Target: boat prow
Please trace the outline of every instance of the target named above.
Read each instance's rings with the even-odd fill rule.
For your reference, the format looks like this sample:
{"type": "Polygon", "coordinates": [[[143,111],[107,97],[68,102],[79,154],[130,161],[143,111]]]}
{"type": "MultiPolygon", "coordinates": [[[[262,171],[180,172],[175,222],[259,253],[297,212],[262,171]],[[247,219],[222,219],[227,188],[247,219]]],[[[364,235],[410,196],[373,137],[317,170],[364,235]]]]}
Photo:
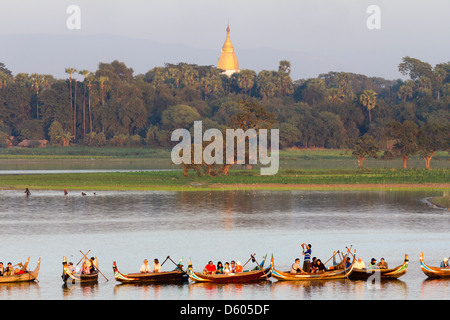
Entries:
{"type": "Polygon", "coordinates": [[[450,268],[433,267],[428,265],[424,262],[423,256],[423,252],[421,252],[420,257],[420,265],[421,269],[425,275],[426,275],[430,278],[436,279],[443,278],[450,278],[450,268]]]}

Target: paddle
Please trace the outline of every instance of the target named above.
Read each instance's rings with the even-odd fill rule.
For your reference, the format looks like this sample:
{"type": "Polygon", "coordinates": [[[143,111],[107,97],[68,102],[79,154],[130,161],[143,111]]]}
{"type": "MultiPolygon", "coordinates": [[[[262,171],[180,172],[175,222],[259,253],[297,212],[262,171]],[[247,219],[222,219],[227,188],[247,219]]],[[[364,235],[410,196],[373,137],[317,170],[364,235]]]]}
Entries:
{"type": "MultiPolygon", "coordinates": [[[[109,281],[103,273],[99,270],[98,265],[97,267],[97,271],[108,281],[109,281]]],[[[87,254],[90,250],[85,254],[80,250],[80,251],[83,255],[85,259],[89,260],[86,256],[87,254]]]]}
{"type": "Polygon", "coordinates": [[[258,268],[262,271],[267,280],[269,280],[268,276],[266,274],[258,262],[254,257],[255,254],[253,254],[250,259],[254,262],[257,263],[258,268]]]}
{"type": "MultiPolygon", "coordinates": [[[[75,265],[76,268],[83,259],[84,258],[86,259],[85,255],[83,258],[81,258],[79,262],[75,265]]],[[[87,255],[91,250],[87,250],[89,251],[85,254],[87,255]]]]}

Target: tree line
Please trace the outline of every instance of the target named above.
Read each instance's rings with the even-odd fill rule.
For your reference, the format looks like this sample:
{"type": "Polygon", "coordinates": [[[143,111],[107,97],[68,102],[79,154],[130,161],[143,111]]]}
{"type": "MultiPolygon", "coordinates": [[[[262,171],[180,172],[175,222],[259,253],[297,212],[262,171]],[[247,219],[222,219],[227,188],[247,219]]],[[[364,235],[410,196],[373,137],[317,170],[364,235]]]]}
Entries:
{"type": "MultiPolygon", "coordinates": [[[[0,62],[0,145],[14,145],[24,139],[48,139],[52,145],[80,144],[90,146],[147,146],[167,148],[173,145],[170,139],[172,130],[179,128],[190,128],[195,120],[202,120],[204,129],[211,128],[224,129],[243,109],[243,100],[258,104],[277,119],[274,128],[280,128],[280,148],[351,148],[357,153],[358,148],[378,150],[387,150],[385,157],[400,157],[404,160],[422,150],[426,139],[433,140],[433,150],[448,150],[450,114],[450,62],[434,65],[409,57],[404,57],[398,66],[398,71],[408,79],[391,80],[345,72],[331,72],[308,79],[292,80],[290,61],[280,61],[278,70],[265,70],[258,72],[246,69],[227,77],[217,67],[180,63],[156,67],[143,74],[134,75],[134,71],[122,62],[100,63],[96,71],[78,70],[73,67],[66,68],[67,79],[57,79],[50,75],[19,73],[15,75],[0,62]]],[[[377,153],[360,152],[363,156],[354,155],[360,160],[377,153]]]]}

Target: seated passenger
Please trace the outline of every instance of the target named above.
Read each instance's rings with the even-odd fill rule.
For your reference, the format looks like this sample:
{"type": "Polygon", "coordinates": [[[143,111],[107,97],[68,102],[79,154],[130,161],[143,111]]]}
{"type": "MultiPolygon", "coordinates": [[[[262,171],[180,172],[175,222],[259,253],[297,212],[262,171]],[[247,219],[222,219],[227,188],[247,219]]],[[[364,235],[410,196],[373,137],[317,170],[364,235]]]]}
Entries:
{"type": "Polygon", "coordinates": [[[80,274],[90,274],[90,263],[89,261],[85,261],[82,266],[80,272],[80,274]]]}
{"type": "Polygon", "coordinates": [[[93,257],[90,258],[90,263],[89,267],[90,271],[91,274],[96,272],[95,262],[95,258],[93,257]]]}
{"type": "Polygon", "coordinates": [[[364,260],[363,262],[361,256],[355,263],[354,268],[357,269],[363,269],[367,268],[365,266],[364,260]]]}
{"type": "Polygon", "coordinates": [[[314,272],[317,273],[321,273],[326,271],[326,267],[325,266],[321,261],[319,258],[316,263],[316,266],[314,272]]]}
{"type": "Polygon", "coordinates": [[[203,274],[215,274],[216,272],[216,267],[213,263],[212,261],[209,261],[207,265],[205,267],[203,271],[203,274]]]}
{"type": "Polygon", "coordinates": [[[377,265],[376,264],[376,259],[374,258],[372,258],[371,261],[368,266],[368,269],[378,269],[377,265]]]}
{"type": "Polygon", "coordinates": [[[14,269],[12,267],[12,263],[10,262],[9,261],[5,270],[5,275],[7,276],[14,275],[14,269]]]}
{"type": "Polygon", "coordinates": [[[155,257],[154,262],[153,272],[161,272],[161,266],[158,259],[156,259],[155,257]]]}
{"type": "Polygon", "coordinates": [[[140,269],[140,273],[149,273],[151,272],[150,267],[148,263],[148,261],[146,258],[143,262],[143,264],[140,269]]]}
{"type": "Polygon", "coordinates": [[[3,265],[3,262],[0,262],[0,276],[3,276],[5,272],[5,269],[3,265]]]}
{"type": "Polygon", "coordinates": [[[223,274],[224,268],[220,260],[217,264],[216,270],[216,274],[223,274]]]}
{"type": "Polygon", "coordinates": [[[381,258],[379,263],[377,265],[378,268],[383,269],[388,269],[388,265],[384,258],[381,258]]]}
{"type": "Polygon", "coordinates": [[[236,264],[235,271],[235,273],[243,272],[243,266],[242,268],[241,264],[239,260],[236,264]]]}
{"type": "Polygon", "coordinates": [[[230,266],[228,262],[225,262],[224,268],[223,271],[224,274],[228,274],[232,272],[231,271],[230,266]]]}
{"type": "Polygon", "coordinates": [[[301,273],[302,271],[302,270],[299,265],[300,265],[300,260],[301,259],[297,258],[296,257],[294,265],[293,263],[290,270],[290,273],[296,274],[297,273],[301,273]]]}
{"type": "Polygon", "coordinates": [[[441,268],[446,268],[448,265],[448,258],[443,258],[443,260],[440,265],[441,268]]]}

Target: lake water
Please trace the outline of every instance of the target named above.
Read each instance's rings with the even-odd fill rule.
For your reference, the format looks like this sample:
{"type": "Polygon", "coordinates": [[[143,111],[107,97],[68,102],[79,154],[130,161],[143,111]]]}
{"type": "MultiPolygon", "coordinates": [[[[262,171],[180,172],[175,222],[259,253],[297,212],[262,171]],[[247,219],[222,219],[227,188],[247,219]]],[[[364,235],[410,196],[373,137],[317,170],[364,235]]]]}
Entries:
{"type": "MultiPolygon", "coordinates": [[[[89,192],[83,198],[77,190],[65,197],[61,191],[31,190],[31,196],[26,198],[22,191],[2,190],[0,194],[0,232],[1,238],[0,261],[17,263],[31,256],[29,268],[33,270],[40,256],[42,260],[38,283],[24,284],[0,284],[0,299],[50,299],[54,300],[75,299],[199,299],[296,300],[317,299],[450,299],[450,281],[429,281],[419,268],[419,255],[422,250],[427,264],[438,265],[444,256],[450,256],[450,217],[448,211],[436,209],[427,205],[423,198],[443,193],[438,191],[221,191],[208,192],[106,191],[89,192]],[[264,254],[273,255],[278,269],[288,269],[296,257],[301,257],[300,244],[304,242],[312,244],[312,255],[326,261],[335,250],[342,250],[351,245],[367,264],[371,258],[385,258],[391,267],[402,264],[405,253],[409,255],[410,263],[407,274],[397,280],[372,285],[365,282],[345,280],[340,281],[288,283],[271,280],[265,283],[229,285],[209,285],[189,283],[182,285],[122,285],[114,280],[112,264],[115,260],[120,271],[126,273],[138,271],[144,259],[163,261],[169,255],[175,262],[182,258],[186,266],[191,259],[195,270],[201,270],[209,260],[226,262],[234,259],[245,263],[253,252],[259,262],[264,254]],[[80,251],[92,250],[87,256],[98,256],[100,269],[109,281],[99,275],[98,284],[91,286],[69,285],[65,288],[61,279],[63,255],[76,264],[82,257],[80,251]]],[[[170,270],[174,265],[167,261],[162,270],[170,270]]]]}

